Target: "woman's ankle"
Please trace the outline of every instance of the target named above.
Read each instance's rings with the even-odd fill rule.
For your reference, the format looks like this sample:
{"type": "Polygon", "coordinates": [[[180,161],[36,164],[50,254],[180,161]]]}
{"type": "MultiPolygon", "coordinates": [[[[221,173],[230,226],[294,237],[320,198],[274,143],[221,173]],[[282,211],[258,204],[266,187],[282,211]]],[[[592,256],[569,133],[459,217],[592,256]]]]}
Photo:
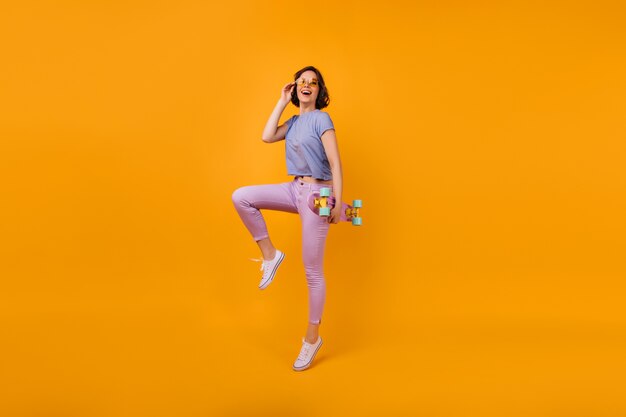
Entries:
{"type": "Polygon", "coordinates": [[[317,336],[313,339],[308,339],[310,338],[305,337],[305,341],[310,344],[315,344],[319,339],[319,335],[317,336]]]}
{"type": "Polygon", "coordinates": [[[263,256],[264,260],[273,260],[276,256],[277,252],[275,248],[274,249],[265,253],[263,253],[263,256]]]}

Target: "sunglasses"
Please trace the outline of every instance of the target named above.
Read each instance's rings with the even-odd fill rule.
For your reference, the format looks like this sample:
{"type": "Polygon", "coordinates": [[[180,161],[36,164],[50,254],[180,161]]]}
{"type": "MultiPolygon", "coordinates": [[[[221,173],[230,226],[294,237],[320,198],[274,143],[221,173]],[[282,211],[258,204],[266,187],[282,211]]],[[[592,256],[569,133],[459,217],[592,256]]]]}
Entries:
{"type": "Polygon", "coordinates": [[[315,79],[306,80],[302,78],[299,79],[295,81],[298,86],[304,86],[305,84],[311,86],[318,86],[318,80],[314,78],[315,79]]]}

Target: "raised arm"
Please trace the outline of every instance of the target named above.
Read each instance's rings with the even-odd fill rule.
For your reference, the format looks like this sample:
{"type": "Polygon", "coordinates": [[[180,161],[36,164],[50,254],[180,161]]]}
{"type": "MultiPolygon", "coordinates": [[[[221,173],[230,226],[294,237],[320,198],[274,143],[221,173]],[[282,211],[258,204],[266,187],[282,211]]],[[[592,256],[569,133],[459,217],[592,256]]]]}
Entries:
{"type": "Polygon", "coordinates": [[[295,84],[293,82],[285,85],[281,92],[281,96],[267,122],[262,135],[262,140],[267,143],[275,142],[284,139],[288,128],[286,124],[283,124],[278,128],[278,122],[282,113],[291,100],[291,94],[295,84]]]}

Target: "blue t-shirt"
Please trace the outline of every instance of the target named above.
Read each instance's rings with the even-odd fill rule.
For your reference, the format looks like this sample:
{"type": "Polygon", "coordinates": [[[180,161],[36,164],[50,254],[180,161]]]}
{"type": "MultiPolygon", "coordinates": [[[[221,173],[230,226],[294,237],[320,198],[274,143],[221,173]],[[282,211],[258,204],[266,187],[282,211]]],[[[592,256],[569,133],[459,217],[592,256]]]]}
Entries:
{"type": "Polygon", "coordinates": [[[328,180],[332,179],[332,175],[329,162],[322,143],[321,137],[324,132],[330,129],[334,129],[333,123],[329,115],[317,109],[300,115],[295,115],[286,121],[288,128],[285,138],[286,156],[288,175],[296,175],[311,176],[318,179],[324,180],[328,180]]]}

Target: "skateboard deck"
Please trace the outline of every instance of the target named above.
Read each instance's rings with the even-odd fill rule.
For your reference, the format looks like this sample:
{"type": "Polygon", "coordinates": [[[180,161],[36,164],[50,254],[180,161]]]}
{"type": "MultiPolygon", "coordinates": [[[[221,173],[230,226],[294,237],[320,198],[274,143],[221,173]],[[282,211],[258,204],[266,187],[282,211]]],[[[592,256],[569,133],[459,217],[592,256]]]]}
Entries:
{"type": "MultiPolygon", "coordinates": [[[[362,223],[362,218],[360,217],[359,210],[362,205],[361,200],[354,200],[359,203],[352,205],[342,202],[342,206],[340,218],[340,221],[352,222],[353,225],[360,226],[362,223]]],[[[308,200],[307,202],[310,209],[317,214],[320,215],[320,208],[325,205],[321,201],[320,192],[313,192],[308,196],[308,200]]],[[[336,203],[336,199],[332,196],[326,197],[326,207],[333,209],[336,203]]]]}

